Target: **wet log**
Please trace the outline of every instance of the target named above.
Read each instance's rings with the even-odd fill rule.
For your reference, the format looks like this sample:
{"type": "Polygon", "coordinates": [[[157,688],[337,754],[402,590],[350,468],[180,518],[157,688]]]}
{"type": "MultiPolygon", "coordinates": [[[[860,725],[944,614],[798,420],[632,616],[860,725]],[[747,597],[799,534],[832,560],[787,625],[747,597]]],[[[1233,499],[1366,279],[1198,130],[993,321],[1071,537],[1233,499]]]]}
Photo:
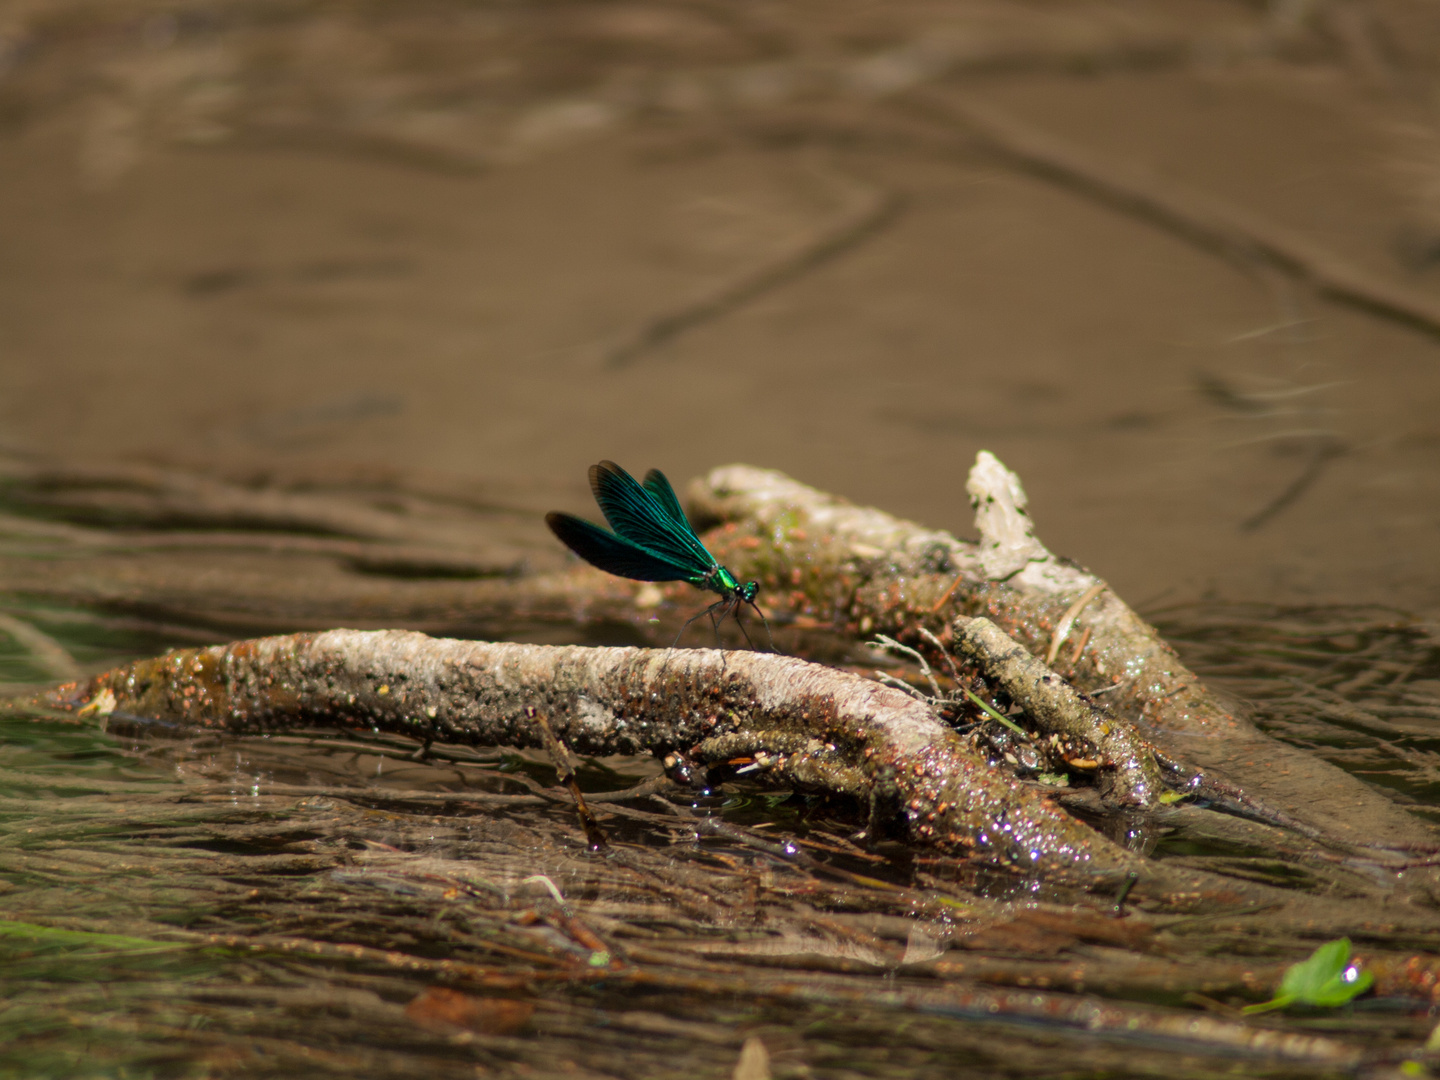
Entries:
{"type": "Polygon", "coordinates": [[[1345,771],[1268,736],[1211,692],[1151,626],[1090,571],[1052,553],[1036,538],[1019,479],[988,452],[981,452],[967,484],[981,540],[970,543],[811,488],[778,472],[737,465],[718,468],[688,488],[692,517],[728,525],[706,534],[707,545],[738,576],[762,581],[762,599],[779,624],[823,627],[858,639],[879,631],[911,644],[921,644],[921,627],[948,638],[954,616],[985,617],[1038,657],[1073,635],[1082,646],[1066,675],[1078,690],[1104,702],[1116,722],[1124,722],[1175,759],[1216,774],[1270,807],[1340,844],[1405,850],[1435,851],[1437,838],[1422,823],[1345,771]]]}
{"type": "Polygon", "coordinates": [[[136,716],[189,726],[238,732],[281,731],[301,725],[333,725],[404,734],[421,741],[543,747],[542,715],[557,738],[582,755],[682,753],[704,765],[721,765],[743,753],[762,781],[859,799],[876,823],[897,822],[910,842],[973,855],[1028,873],[1080,872],[1102,878],[1138,867],[1138,859],[1071,818],[1035,788],[1000,775],[923,703],[897,690],[848,673],[776,654],[501,644],[430,638],[417,632],[333,630],[183,650],[60,687],[42,696],[42,704],[90,717],[136,716]]]}

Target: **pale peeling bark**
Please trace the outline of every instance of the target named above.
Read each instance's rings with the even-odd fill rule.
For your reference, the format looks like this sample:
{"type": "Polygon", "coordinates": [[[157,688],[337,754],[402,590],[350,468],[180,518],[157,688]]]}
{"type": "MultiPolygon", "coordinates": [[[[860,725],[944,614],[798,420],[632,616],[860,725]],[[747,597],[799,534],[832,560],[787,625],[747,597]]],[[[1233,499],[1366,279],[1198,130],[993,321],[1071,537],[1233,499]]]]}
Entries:
{"type": "Polygon", "coordinates": [[[44,696],[44,704],[92,716],[125,714],[236,732],[274,731],[305,724],[326,724],[402,733],[418,739],[484,745],[543,746],[538,713],[574,751],[589,755],[683,752],[715,764],[742,748],[756,760],[758,778],[782,785],[846,795],[869,802],[876,821],[898,821],[912,842],[969,853],[1025,871],[1121,871],[1139,866],[1137,859],[1072,819],[1030,786],[1004,779],[914,697],[869,680],[790,657],[760,653],[498,644],[431,638],[416,632],[335,630],[180,651],[61,687],[44,696]]]}
{"type": "Polygon", "coordinates": [[[981,452],[968,486],[982,540],[972,543],[812,489],[778,472],[737,465],[716,468],[687,491],[694,517],[730,523],[706,535],[712,551],[739,577],[762,580],[761,601],[781,624],[827,627],[845,635],[866,636],[877,630],[914,643],[920,626],[947,636],[954,615],[985,616],[1036,656],[1046,655],[1056,628],[1070,615],[1066,650],[1088,630],[1089,638],[1069,678],[1082,693],[1105,693],[1105,703],[1142,735],[1182,763],[1217,772],[1271,807],[1342,843],[1433,850],[1437,840],[1421,823],[1347,773],[1313,756],[1272,739],[1222,704],[1179,659],[1161,637],[1093,573],[1051,553],[1035,538],[1018,478],[989,453],[981,452]],[[1093,595],[1078,614],[1069,610],[1089,593],[1093,595]]]}

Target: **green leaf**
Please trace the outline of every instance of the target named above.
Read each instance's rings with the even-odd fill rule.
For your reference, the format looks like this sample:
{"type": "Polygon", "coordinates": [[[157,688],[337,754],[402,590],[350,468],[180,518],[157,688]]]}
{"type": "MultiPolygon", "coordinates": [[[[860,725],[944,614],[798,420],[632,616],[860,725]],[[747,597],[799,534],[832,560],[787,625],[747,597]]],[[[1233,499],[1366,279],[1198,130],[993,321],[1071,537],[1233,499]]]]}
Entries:
{"type": "Polygon", "coordinates": [[[1350,964],[1351,944],[1347,937],[1323,944],[1309,958],[1288,968],[1283,978],[1279,991],[1271,1001],[1246,1007],[1244,1013],[1257,1013],[1285,1007],[1294,1003],[1329,1008],[1342,1006],[1371,987],[1374,980],[1373,974],[1350,964]]]}

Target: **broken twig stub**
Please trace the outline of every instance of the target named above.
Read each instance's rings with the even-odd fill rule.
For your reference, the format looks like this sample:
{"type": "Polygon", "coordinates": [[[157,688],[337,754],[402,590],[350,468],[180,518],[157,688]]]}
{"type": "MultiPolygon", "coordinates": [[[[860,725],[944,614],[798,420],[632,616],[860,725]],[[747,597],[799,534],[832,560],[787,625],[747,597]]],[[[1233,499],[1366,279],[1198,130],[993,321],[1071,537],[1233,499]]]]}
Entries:
{"type": "Polygon", "coordinates": [[[959,651],[979,663],[984,674],[1025,710],[1043,730],[1092,742],[1113,772],[1113,790],[1121,802],[1143,806],[1152,805],[1163,787],[1155,754],[1130,724],[1103,716],[1070,685],[986,618],[960,618],[955,621],[954,632],[959,651]]]}

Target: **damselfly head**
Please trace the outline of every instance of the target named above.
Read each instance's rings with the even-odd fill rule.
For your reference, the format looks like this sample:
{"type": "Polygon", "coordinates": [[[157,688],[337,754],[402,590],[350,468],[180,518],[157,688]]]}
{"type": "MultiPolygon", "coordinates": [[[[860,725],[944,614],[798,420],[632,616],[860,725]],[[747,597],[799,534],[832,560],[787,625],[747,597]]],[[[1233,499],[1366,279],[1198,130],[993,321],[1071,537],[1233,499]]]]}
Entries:
{"type": "Polygon", "coordinates": [[[755,598],[758,593],[758,583],[754,581],[750,581],[741,586],[737,590],[737,594],[743,602],[753,604],[755,598]]]}

